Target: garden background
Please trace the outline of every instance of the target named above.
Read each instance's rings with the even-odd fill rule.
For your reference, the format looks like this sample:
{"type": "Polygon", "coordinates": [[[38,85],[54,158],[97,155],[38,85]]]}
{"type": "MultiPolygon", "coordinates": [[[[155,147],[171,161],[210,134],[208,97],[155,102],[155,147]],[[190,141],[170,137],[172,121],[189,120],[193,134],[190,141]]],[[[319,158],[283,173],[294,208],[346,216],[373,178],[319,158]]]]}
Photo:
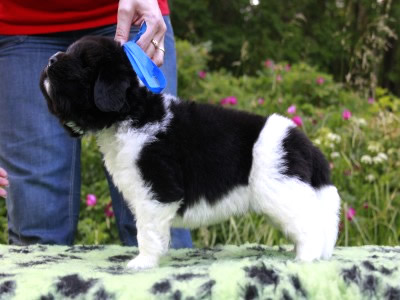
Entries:
{"type": "MultiPolygon", "coordinates": [[[[330,163],[333,180],[340,192],[342,204],[339,245],[354,245],[373,244],[398,245],[400,232],[400,84],[400,1],[382,0],[285,0],[277,1],[255,0],[203,0],[199,1],[171,0],[172,20],[177,40],[179,88],[179,95],[185,99],[225,106],[229,109],[241,109],[263,115],[278,112],[291,118],[324,152],[330,163]]],[[[83,138],[81,209],[76,244],[120,244],[110,203],[110,198],[100,156],[93,137],[83,138]]],[[[263,216],[250,215],[240,218],[233,218],[221,224],[193,231],[195,246],[212,246],[219,243],[239,244],[247,241],[269,245],[288,242],[263,216]]],[[[5,202],[0,201],[0,243],[7,243],[7,231],[5,202]]]]}

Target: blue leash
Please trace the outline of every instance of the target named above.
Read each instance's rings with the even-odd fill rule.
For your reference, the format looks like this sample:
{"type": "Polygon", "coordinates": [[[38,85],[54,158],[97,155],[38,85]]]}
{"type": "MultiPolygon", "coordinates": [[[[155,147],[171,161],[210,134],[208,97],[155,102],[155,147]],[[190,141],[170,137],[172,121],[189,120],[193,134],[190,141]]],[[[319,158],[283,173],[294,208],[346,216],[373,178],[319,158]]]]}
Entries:
{"type": "Polygon", "coordinates": [[[143,23],[139,31],[135,37],[130,41],[124,44],[123,48],[133,68],[137,75],[150,91],[158,94],[162,92],[166,85],[166,80],[164,75],[161,70],[157,66],[145,53],[136,43],[142,35],[147,29],[146,23],[143,23]]]}

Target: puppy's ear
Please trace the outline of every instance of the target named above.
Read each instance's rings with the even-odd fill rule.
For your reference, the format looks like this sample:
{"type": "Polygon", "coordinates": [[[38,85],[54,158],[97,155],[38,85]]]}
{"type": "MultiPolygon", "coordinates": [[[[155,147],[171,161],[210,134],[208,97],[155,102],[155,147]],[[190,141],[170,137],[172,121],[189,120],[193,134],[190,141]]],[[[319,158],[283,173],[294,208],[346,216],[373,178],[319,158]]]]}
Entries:
{"type": "Polygon", "coordinates": [[[103,67],[100,71],[95,83],[94,88],[94,100],[95,104],[101,111],[108,112],[120,112],[124,107],[127,103],[126,98],[126,92],[130,84],[129,79],[125,77],[120,74],[115,74],[115,72],[110,72],[108,68],[103,67]]]}

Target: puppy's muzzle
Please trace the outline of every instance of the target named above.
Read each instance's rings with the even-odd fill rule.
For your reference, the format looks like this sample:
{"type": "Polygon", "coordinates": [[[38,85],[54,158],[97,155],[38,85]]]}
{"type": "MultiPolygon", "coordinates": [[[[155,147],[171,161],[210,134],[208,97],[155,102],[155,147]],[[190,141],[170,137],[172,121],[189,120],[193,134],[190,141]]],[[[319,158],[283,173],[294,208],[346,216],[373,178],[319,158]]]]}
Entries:
{"type": "Polygon", "coordinates": [[[55,63],[56,62],[57,62],[60,57],[60,56],[64,53],[60,51],[56,53],[50,57],[48,63],[48,67],[55,63]]]}

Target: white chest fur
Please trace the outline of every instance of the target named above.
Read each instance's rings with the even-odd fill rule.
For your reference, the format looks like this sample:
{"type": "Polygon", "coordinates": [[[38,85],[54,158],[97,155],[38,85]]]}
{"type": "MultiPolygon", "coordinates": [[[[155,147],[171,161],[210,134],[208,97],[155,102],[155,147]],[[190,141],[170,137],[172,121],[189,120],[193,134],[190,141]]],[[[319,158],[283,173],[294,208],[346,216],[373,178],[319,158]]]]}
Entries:
{"type": "Polygon", "coordinates": [[[146,144],[151,143],[155,139],[153,135],[148,133],[144,130],[135,130],[130,127],[128,121],[124,124],[121,124],[118,128],[112,127],[103,131],[97,135],[97,141],[104,158],[105,165],[112,177],[116,185],[123,195],[131,209],[135,209],[135,204],[141,199],[147,199],[151,198],[151,192],[149,187],[145,185],[138,168],[136,164],[141,151],[146,144]]]}
{"type": "Polygon", "coordinates": [[[180,100],[170,95],[163,95],[163,104],[166,112],[164,118],[158,122],[150,123],[140,128],[135,128],[131,125],[131,121],[125,121],[108,129],[103,130],[97,134],[97,140],[100,150],[103,154],[106,167],[111,175],[116,186],[122,193],[130,208],[134,210],[138,201],[153,199],[150,188],[144,181],[137,166],[137,161],[141,152],[146,145],[155,141],[157,133],[166,131],[173,116],[170,110],[171,103],[180,100]]]}

